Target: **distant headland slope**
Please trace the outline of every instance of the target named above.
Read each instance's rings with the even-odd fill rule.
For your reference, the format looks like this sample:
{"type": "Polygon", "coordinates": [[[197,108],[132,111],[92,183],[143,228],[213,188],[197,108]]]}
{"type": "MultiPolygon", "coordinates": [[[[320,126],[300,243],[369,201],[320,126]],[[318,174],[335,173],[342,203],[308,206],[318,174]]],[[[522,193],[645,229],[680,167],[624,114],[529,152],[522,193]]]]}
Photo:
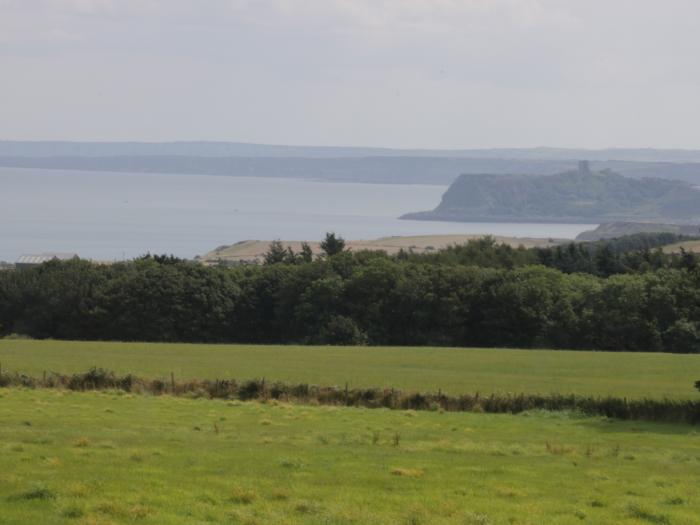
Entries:
{"type": "Polygon", "coordinates": [[[648,233],[671,233],[691,237],[696,237],[700,235],[700,225],[676,224],[668,224],[652,222],[612,222],[610,223],[603,223],[593,230],[585,231],[578,235],[575,240],[580,242],[595,241],[618,238],[624,236],[648,233]]]}
{"type": "Polygon", "coordinates": [[[432,211],[410,213],[401,217],[405,219],[482,222],[560,222],[583,223],[623,221],[658,221],[700,223],[700,191],[689,183],[655,178],[636,179],[625,177],[608,170],[597,172],[591,171],[588,162],[579,163],[578,169],[554,175],[538,176],[516,175],[462,175],[449,187],[440,204],[432,211]]]}

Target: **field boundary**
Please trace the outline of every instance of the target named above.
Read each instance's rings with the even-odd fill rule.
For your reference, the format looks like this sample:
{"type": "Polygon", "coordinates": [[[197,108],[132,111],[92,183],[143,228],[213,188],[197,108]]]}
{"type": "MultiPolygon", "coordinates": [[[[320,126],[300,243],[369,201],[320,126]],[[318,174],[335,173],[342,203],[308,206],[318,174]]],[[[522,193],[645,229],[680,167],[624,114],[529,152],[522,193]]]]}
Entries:
{"type": "Polygon", "coordinates": [[[490,394],[477,393],[452,396],[441,392],[408,392],[395,389],[365,388],[354,388],[335,386],[320,386],[303,383],[291,384],[280,382],[267,383],[264,378],[241,381],[230,379],[176,381],[172,373],[170,380],[146,379],[129,374],[121,376],[100,368],[93,368],[83,374],[44,373],[41,379],[18,373],[9,374],[0,372],[0,387],[49,388],[77,391],[103,391],[114,390],[147,395],[168,395],[215,399],[256,400],[262,401],[273,400],[293,403],[404,410],[423,410],[461,412],[505,413],[516,414],[532,410],[573,411],[592,416],[603,416],[616,419],[695,424],[700,423],[700,400],[634,399],[575,395],[510,393],[490,394]]]}

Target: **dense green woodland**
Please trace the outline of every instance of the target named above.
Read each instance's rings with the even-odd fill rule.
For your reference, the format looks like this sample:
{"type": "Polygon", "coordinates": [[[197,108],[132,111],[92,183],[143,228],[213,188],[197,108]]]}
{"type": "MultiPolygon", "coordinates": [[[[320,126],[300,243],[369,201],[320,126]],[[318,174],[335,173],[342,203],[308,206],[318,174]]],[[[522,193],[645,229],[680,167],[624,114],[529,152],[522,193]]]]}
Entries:
{"type": "Polygon", "coordinates": [[[392,257],[380,252],[346,252],[339,241],[324,244],[329,255],[309,261],[309,253],[295,254],[274,245],[264,266],[208,267],[170,257],[147,257],[112,265],[95,265],[85,261],[51,262],[30,270],[0,272],[0,335],[16,333],[38,338],[163,341],[400,345],[493,346],[680,352],[700,352],[700,270],[693,254],[667,255],[652,247],[669,240],[662,234],[587,245],[574,244],[550,249],[515,249],[484,239],[428,255],[402,253],[392,257]]]}

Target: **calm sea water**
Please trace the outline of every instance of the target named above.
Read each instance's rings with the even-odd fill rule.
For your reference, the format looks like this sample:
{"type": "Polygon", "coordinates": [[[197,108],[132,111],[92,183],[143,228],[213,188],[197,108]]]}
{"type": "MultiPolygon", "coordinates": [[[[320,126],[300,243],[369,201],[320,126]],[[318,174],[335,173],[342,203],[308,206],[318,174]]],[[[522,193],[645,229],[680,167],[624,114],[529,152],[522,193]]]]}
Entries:
{"type": "Polygon", "coordinates": [[[21,254],[49,251],[75,252],[84,257],[106,260],[129,258],[146,253],[170,253],[185,257],[202,254],[220,245],[250,239],[314,240],[322,238],[326,231],[334,231],[348,239],[368,239],[393,235],[476,233],[518,236],[571,238],[596,225],[482,223],[459,223],[397,220],[402,213],[435,208],[446,186],[333,183],[286,179],[184,175],[135,174],[0,168],[0,260],[13,261],[21,254]]]}

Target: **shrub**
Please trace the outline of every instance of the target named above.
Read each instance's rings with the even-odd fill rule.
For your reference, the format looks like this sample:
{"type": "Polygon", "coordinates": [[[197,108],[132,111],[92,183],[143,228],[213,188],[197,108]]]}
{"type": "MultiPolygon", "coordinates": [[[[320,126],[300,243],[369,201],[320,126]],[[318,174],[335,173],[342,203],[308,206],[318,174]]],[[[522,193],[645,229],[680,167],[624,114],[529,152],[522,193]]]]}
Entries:
{"type": "Polygon", "coordinates": [[[68,388],[72,390],[92,390],[99,389],[114,388],[118,382],[115,377],[115,374],[101,368],[96,368],[94,367],[84,374],[74,374],[68,381],[68,388]]]}
{"type": "Polygon", "coordinates": [[[259,398],[264,388],[264,381],[254,380],[249,380],[241,385],[238,390],[238,395],[241,400],[249,400],[259,398]]]}
{"type": "Polygon", "coordinates": [[[317,335],[312,341],[317,344],[322,344],[344,346],[362,346],[367,345],[368,341],[367,335],[361,330],[351,318],[344,316],[332,316],[322,327],[317,335]]]}
{"type": "Polygon", "coordinates": [[[31,336],[23,334],[17,333],[11,333],[9,334],[4,336],[3,339],[10,340],[30,340],[34,339],[31,336]]]}

